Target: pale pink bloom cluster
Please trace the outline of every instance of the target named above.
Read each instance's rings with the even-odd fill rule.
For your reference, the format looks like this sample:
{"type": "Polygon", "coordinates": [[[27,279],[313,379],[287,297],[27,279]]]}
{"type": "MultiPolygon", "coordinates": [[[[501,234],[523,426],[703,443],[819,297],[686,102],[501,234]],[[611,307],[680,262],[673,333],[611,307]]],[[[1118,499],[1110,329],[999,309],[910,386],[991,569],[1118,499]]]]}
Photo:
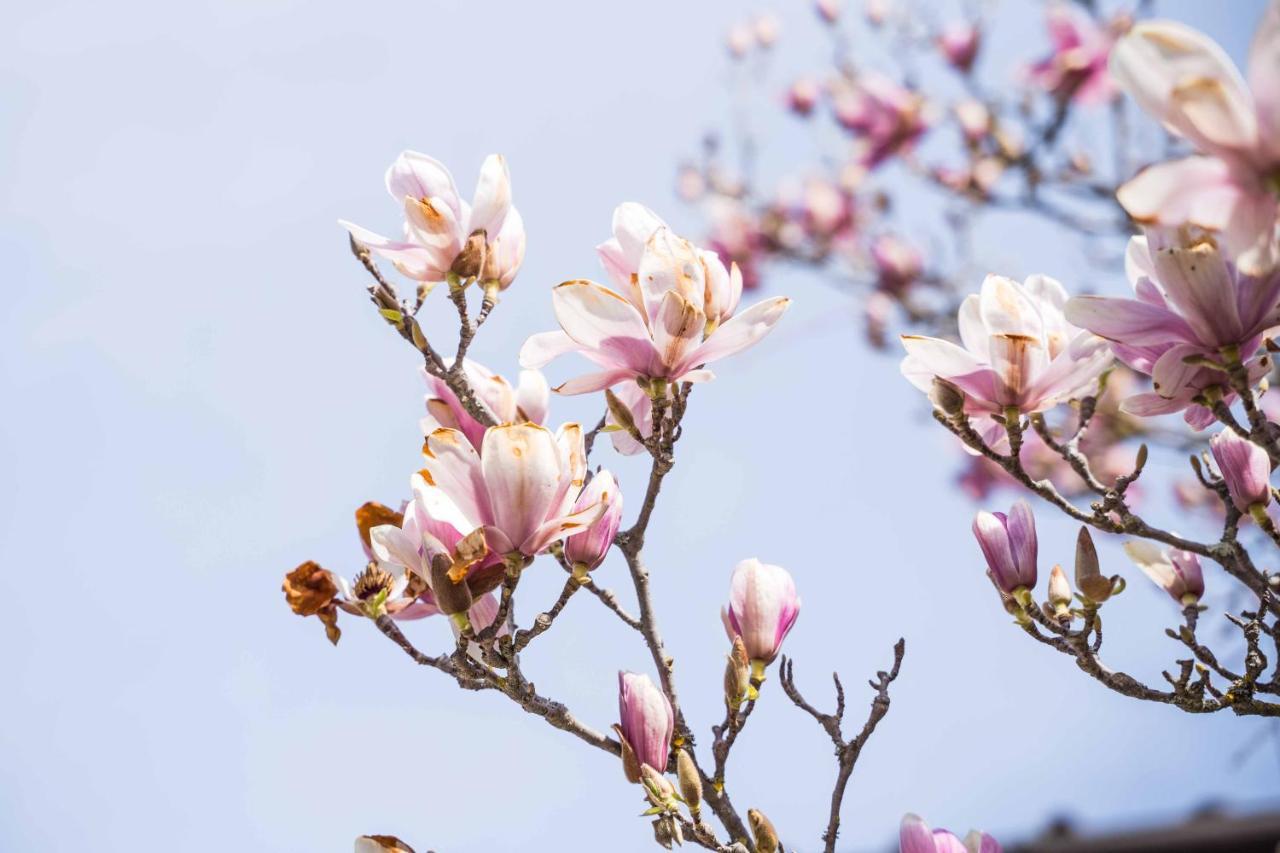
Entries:
{"type": "Polygon", "coordinates": [[[876,167],[892,156],[911,148],[928,127],[925,115],[925,100],[921,94],[878,72],[866,72],[851,83],[842,80],[832,95],[836,120],[857,138],[859,143],[858,160],[867,169],[876,167]]]}
{"type": "MultiPolygon", "coordinates": [[[[1060,282],[1037,274],[1020,283],[1001,276],[988,275],[979,294],[966,297],[959,311],[958,324],[962,346],[937,338],[911,335],[901,336],[907,355],[900,367],[903,374],[913,384],[928,394],[936,377],[949,381],[965,393],[964,412],[974,416],[1001,414],[1010,409],[1026,414],[1044,411],[1070,399],[1096,392],[1098,378],[1113,360],[1105,342],[1068,322],[1062,311],[1068,297],[1060,282]]],[[[1000,434],[988,424],[979,426],[992,436],[1000,434]]]]}
{"type": "Polygon", "coordinates": [[[1119,21],[1110,27],[1101,26],[1087,10],[1076,4],[1061,0],[1050,4],[1046,13],[1046,22],[1052,47],[1052,53],[1031,66],[1029,73],[1031,83],[1062,100],[1070,100],[1080,104],[1091,104],[1109,100],[1114,94],[1114,86],[1108,73],[1108,60],[1115,41],[1114,29],[1122,25],[1119,21]]]}
{"type": "Polygon", "coordinates": [[[500,289],[510,285],[524,260],[526,237],[523,222],[512,202],[510,178],[505,159],[493,154],[484,161],[471,205],[461,199],[450,171],[437,160],[415,151],[402,152],[386,173],[386,189],[404,213],[403,239],[389,239],[352,223],[340,221],[356,242],[388,260],[405,276],[430,286],[446,280],[472,234],[484,237],[483,265],[478,276],[481,281],[500,289]]]}
{"type": "MultiPolygon", "coordinates": [[[[463,373],[476,397],[497,423],[529,422],[542,425],[547,417],[549,402],[549,386],[539,370],[522,370],[518,384],[514,389],[506,379],[473,360],[464,360],[463,373]]],[[[463,406],[446,382],[423,369],[422,374],[432,393],[426,399],[427,415],[419,422],[423,433],[427,435],[440,428],[460,429],[478,451],[481,447],[485,429],[463,406]]],[[[446,366],[452,366],[452,360],[446,360],[446,366]]]]}
{"type": "Polygon", "coordinates": [[[1280,4],[1269,2],[1249,55],[1248,86],[1225,52],[1206,36],[1182,24],[1163,20],[1138,23],[1116,46],[1111,62],[1112,75],[1142,108],[1195,147],[1196,155],[1151,166],[1119,189],[1118,200],[1138,222],[1171,225],[1191,224],[1220,233],[1227,249],[1243,269],[1255,274],[1276,265],[1277,194],[1280,190],[1280,4]]]}
{"type": "Polygon", "coordinates": [[[749,658],[763,666],[773,661],[779,653],[783,641],[794,625],[798,617],[801,603],[791,576],[784,568],[751,558],[738,563],[732,574],[729,603],[721,612],[722,620],[730,640],[741,636],[749,658]]]}
{"type": "Polygon", "coordinates": [[[727,269],[714,253],[699,249],[675,234],[657,215],[639,204],[624,204],[614,213],[614,237],[597,248],[604,265],[617,290],[584,279],[566,282],[553,289],[553,306],[561,329],[529,337],[519,354],[522,366],[538,369],[563,353],[578,352],[602,369],[568,381],[554,389],[563,395],[598,391],[629,380],[705,381],[714,377],[703,365],[745,350],[767,335],[790,304],[785,296],[768,299],[735,316],[743,282],[736,268],[727,269]]]}
{"type": "Polygon", "coordinates": [[[1002,848],[995,838],[984,832],[973,830],[962,840],[951,832],[943,829],[931,830],[923,820],[914,814],[906,814],[902,820],[900,830],[900,853],[1002,853],[1002,848]]]}
{"type": "Polygon", "coordinates": [[[1152,376],[1154,391],[1129,398],[1121,406],[1132,414],[1150,416],[1186,410],[1185,419],[1198,430],[1215,421],[1204,395],[1207,389],[1218,389],[1228,403],[1234,398],[1223,371],[1202,362],[1225,363],[1223,348],[1233,348],[1235,356],[1245,361],[1255,382],[1269,370],[1270,358],[1259,351],[1264,331],[1280,322],[1280,269],[1256,277],[1239,270],[1212,239],[1169,229],[1149,228],[1145,237],[1131,239],[1126,259],[1126,271],[1137,299],[1086,296],[1073,298],[1066,306],[1066,319],[1112,342],[1114,355],[1136,371],[1152,376]]]}

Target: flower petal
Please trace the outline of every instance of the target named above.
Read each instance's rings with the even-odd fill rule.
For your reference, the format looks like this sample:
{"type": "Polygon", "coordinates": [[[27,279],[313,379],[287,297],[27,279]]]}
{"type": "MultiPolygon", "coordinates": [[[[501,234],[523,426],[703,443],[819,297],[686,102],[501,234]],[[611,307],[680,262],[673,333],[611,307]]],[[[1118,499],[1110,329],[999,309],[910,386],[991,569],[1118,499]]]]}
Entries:
{"type": "Polygon", "coordinates": [[[751,347],[767,335],[790,306],[790,299],[786,297],[776,297],[760,302],[732,318],[721,326],[687,357],[683,366],[685,370],[736,354],[751,347]]]}

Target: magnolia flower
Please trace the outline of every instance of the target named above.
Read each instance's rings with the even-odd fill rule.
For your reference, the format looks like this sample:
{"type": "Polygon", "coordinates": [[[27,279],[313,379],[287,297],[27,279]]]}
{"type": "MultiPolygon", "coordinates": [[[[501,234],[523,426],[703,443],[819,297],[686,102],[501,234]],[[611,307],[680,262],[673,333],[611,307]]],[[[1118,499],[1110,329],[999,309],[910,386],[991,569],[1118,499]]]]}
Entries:
{"type": "Polygon", "coordinates": [[[601,470],[595,474],[582,491],[573,508],[575,512],[583,510],[597,503],[604,503],[605,511],[583,531],[569,536],[564,543],[564,556],[574,568],[575,576],[581,577],[599,566],[604,560],[620,526],[623,507],[622,494],[612,474],[607,470],[601,470]]]}
{"type": "Polygon", "coordinates": [[[928,394],[936,376],[948,380],[965,392],[964,411],[972,415],[1000,414],[1011,408],[1025,414],[1044,411],[1064,401],[1093,393],[1100,375],[1113,361],[1105,342],[1069,324],[1062,312],[1068,296],[1060,283],[1050,277],[1034,275],[1021,284],[1001,276],[988,275],[979,295],[968,295],[960,307],[958,322],[962,347],[937,338],[909,335],[901,336],[908,354],[900,366],[903,376],[928,394]]]}
{"type": "Polygon", "coordinates": [[[1018,590],[1032,589],[1036,584],[1038,545],[1033,511],[1025,501],[1017,501],[1008,514],[981,511],[976,514],[972,528],[987,563],[990,577],[1000,590],[1011,595],[1018,590]]]}
{"type": "Polygon", "coordinates": [[[356,242],[389,260],[405,276],[431,286],[447,279],[450,274],[478,278],[488,287],[503,289],[512,282],[524,258],[525,234],[522,218],[511,203],[511,188],[507,165],[501,155],[490,155],[483,164],[472,204],[462,201],[449,171],[439,162],[423,154],[405,150],[386,172],[386,186],[392,197],[405,211],[404,240],[391,240],[347,221],[340,221],[356,242]]]}
{"type": "Polygon", "coordinates": [[[556,435],[538,424],[503,424],[486,430],[479,453],[459,430],[439,429],[428,436],[424,448],[425,468],[413,477],[415,497],[427,515],[470,535],[481,529],[489,549],[500,556],[531,558],[553,543],[587,527],[605,511],[604,502],[574,509],[585,478],[586,464],[581,428],[576,424],[565,424],[556,435]]]}
{"type": "Polygon", "coordinates": [[[614,213],[614,238],[597,247],[607,272],[624,295],[589,280],[568,281],[553,289],[553,306],[562,329],[530,336],[519,353],[523,367],[539,368],[563,353],[579,352],[603,369],[569,381],[554,389],[561,394],[577,394],[600,390],[636,378],[694,382],[710,380],[714,375],[700,366],[750,348],[768,333],[790,304],[786,297],[769,298],[734,317],[743,284],[736,266],[726,271],[718,257],[673,234],[663,221],[642,205],[631,203],[620,206],[614,213]]]}
{"type": "Polygon", "coordinates": [[[963,841],[947,830],[931,830],[925,822],[917,816],[909,813],[903,817],[900,830],[900,853],[1002,853],[1002,846],[990,835],[976,830],[971,831],[963,841]]]}
{"type": "Polygon", "coordinates": [[[738,563],[732,574],[729,605],[721,610],[722,620],[730,640],[741,637],[754,668],[761,670],[777,656],[784,639],[794,625],[799,613],[801,602],[790,574],[783,568],[751,558],[738,563]]]}
{"type": "Polygon", "coordinates": [[[1219,389],[1228,402],[1234,397],[1221,370],[1193,362],[1205,359],[1221,364],[1225,347],[1247,363],[1252,380],[1266,374],[1270,361],[1264,353],[1253,360],[1266,329],[1280,321],[1280,270],[1255,278],[1236,269],[1222,254],[1214,240],[1152,227],[1145,236],[1130,239],[1125,268],[1137,298],[1075,297],[1066,305],[1066,319],[1112,341],[1113,354],[1133,369],[1152,376],[1154,391],[1125,399],[1121,409],[1135,415],[1149,416],[1187,410],[1185,418],[1195,429],[1202,429],[1215,419],[1202,394],[1210,387],[1219,389]]]}
{"type": "Polygon", "coordinates": [[[1092,104],[1106,101],[1114,96],[1114,88],[1109,76],[1107,64],[1114,42],[1114,36],[1109,28],[1101,27],[1088,11],[1072,3],[1054,2],[1047,8],[1046,21],[1053,52],[1030,68],[1029,75],[1032,83],[1061,100],[1070,100],[1080,104],[1092,104]]]}
{"type": "Polygon", "coordinates": [[[1151,166],[1121,187],[1116,197],[1129,214],[1139,222],[1171,225],[1190,224],[1220,232],[1226,247],[1241,267],[1256,274],[1276,264],[1277,176],[1280,171],[1280,5],[1269,3],[1250,50],[1247,85],[1225,52],[1207,36],[1172,20],[1139,22],[1115,47],[1110,70],[1121,87],[1170,131],[1189,140],[1199,154],[1151,166]]]}
{"type": "Polygon", "coordinates": [[[620,724],[613,727],[623,745],[624,768],[630,781],[638,782],[641,767],[648,766],[661,773],[666,770],[674,728],[674,713],[668,697],[647,675],[621,671],[618,675],[620,724]]]}
{"type": "MultiPolygon", "coordinates": [[[[545,379],[538,370],[521,370],[518,386],[513,389],[507,380],[475,361],[464,360],[463,373],[479,401],[498,423],[530,422],[541,425],[546,419],[549,400],[549,389],[545,379]]],[[[429,374],[423,369],[422,374],[433,394],[426,399],[427,416],[419,422],[423,433],[427,435],[439,428],[457,429],[463,432],[476,450],[480,448],[486,427],[469,414],[445,381],[429,374]]],[[[447,360],[445,365],[451,365],[453,360],[447,360]]]]}
{"type": "Polygon", "coordinates": [[[878,287],[883,290],[896,293],[900,293],[920,276],[923,270],[923,260],[919,251],[902,239],[889,234],[877,236],[871,243],[870,254],[876,269],[878,287]]]}
{"type": "Polygon", "coordinates": [[[1205,587],[1201,565],[1197,556],[1190,552],[1174,548],[1162,549],[1153,543],[1145,540],[1133,540],[1123,544],[1123,548],[1132,561],[1154,582],[1168,593],[1176,601],[1184,605],[1193,605],[1204,595],[1205,587]]]}
{"type": "Polygon", "coordinates": [[[1235,506],[1242,512],[1248,513],[1255,507],[1265,507],[1271,500],[1271,489],[1269,480],[1271,472],[1270,458],[1266,450],[1229,429],[1225,429],[1210,439],[1210,448],[1235,506]]]}
{"type": "Polygon", "coordinates": [[[966,21],[959,21],[948,26],[937,36],[937,45],[945,60],[956,69],[966,73],[971,69],[979,49],[981,33],[975,25],[966,21]]]}
{"type": "Polygon", "coordinates": [[[879,73],[872,72],[861,75],[853,85],[840,88],[835,92],[833,104],[837,120],[860,139],[861,149],[857,159],[865,168],[873,168],[894,154],[911,147],[927,127],[924,117],[924,98],[918,93],[879,73]]]}

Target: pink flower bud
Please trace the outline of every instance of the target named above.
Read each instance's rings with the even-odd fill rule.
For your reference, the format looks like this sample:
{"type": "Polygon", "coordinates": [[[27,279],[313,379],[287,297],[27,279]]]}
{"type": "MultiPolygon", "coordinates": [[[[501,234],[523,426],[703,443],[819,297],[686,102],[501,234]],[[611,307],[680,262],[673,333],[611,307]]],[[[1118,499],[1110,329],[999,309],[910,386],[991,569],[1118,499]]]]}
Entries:
{"type": "Polygon", "coordinates": [[[1150,579],[1167,592],[1176,601],[1184,605],[1194,604],[1204,595],[1205,587],[1202,570],[1198,557],[1193,553],[1177,549],[1162,549],[1153,543],[1145,540],[1135,540],[1124,543],[1124,550],[1129,557],[1150,579]]]}
{"type": "Polygon", "coordinates": [[[730,602],[727,608],[722,609],[722,618],[729,638],[741,637],[751,661],[767,664],[777,656],[783,640],[797,619],[801,602],[796,592],[793,579],[785,569],[751,558],[741,562],[735,567],[731,581],[730,602]]]}
{"type": "Polygon", "coordinates": [[[822,20],[828,24],[832,24],[836,23],[840,16],[844,0],[816,0],[815,5],[815,9],[822,20]]]}
{"type": "Polygon", "coordinates": [[[980,31],[972,23],[961,21],[948,26],[938,37],[937,44],[945,60],[956,69],[966,73],[970,70],[976,57],[980,42],[980,31]]]}
{"type": "Polygon", "coordinates": [[[571,536],[565,541],[564,554],[578,577],[598,567],[604,560],[619,528],[623,509],[622,495],[612,474],[606,470],[601,470],[591,480],[582,491],[572,510],[575,514],[599,503],[605,504],[605,511],[582,532],[571,536]]]}
{"type": "Polygon", "coordinates": [[[816,104],[820,94],[820,88],[816,81],[810,78],[800,78],[793,83],[787,94],[787,105],[790,110],[800,116],[807,116],[811,114],[816,104]]]}
{"type": "Polygon", "coordinates": [[[641,766],[647,765],[662,773],[667,767],[671,739],[674,731],[674,718],[672,706],[666,695],[647,675],[619,671],[619,702],[620,724],[618,730],[641,766]]]}
{"type": "Polygon", "coordinates": [[[1227,428],[1210,439],[1210,448],[1225,481],[1234,504],[1242,512],[1247,512],[1255,505],[1266,506],[1271,499],[1269,478],[1271,469],[1269,456],[1264,449],[1227,428]]]}
{"type": "Polygon", "coordinates": [[[955,834],[943,829],[931,830],[923,820],[914,814],[907,814],[902,819],[900,831],[900,853],[1002,853],[1002,846],[990,835],[976,830],[971,831],[962,842],[955,834]]]}
{"type": "Polygon", "coordinates": [[[754,33],[757,44],[762,48],[767,49],[772,47],[777,41],[780,31],[780,23],[777,17],[771,14],[765,14],[756,18],[753,25],[754,33]]]}
{"type": "Polygon", "coordinates": [[[1004,592],[1010,594],[1021,588],[1029,589],[1036,585],[1038,547],[1034,517],[1030,506],[1024,501],[1017,501],[1008,514],[981,511],[976,515],[972,528],[984,555],[994,582],[1004,592]]]}

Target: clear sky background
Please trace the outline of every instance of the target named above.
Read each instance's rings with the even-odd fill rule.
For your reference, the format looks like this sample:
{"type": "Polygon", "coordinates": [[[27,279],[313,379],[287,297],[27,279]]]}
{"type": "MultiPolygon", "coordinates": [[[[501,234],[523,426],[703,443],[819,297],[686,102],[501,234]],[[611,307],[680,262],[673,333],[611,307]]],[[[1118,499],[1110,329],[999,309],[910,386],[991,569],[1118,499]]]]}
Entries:
{"type": "MultiPolygon", "coordinates": [[[[519,711],[499,695],[462,694],[440,674],[418,670],[369,626],[345,617],[342,645],[331,649],[317,624],[289,614],[278,588],[283,573],[307,557],[348,572],[361,562],[350,513],[363,500],[400,501],[417,462],[422,390],[413,353],[374,316],[336,218],[390,231],[398,220],[381,175],[400,148],[416,147],[448,163],[466,194],[485,153],[505,152],[530,236],[526,266],[472,351],[487,366],[512,372],[521,340],[553,325],[548,289],[564,278],[599,275],[592,247],[607,236],[614,204],[640,199],[696,233],[697,218],[671,194],[674,163],[726,116],[723,29],[761,7],[729,2],[568,3],[50,2],[9,7],[0,36],[0,229],[5,307],[0,314],[0,473],[0,565],[10,600],[0,621],[0,849],[7,851],[345,851],[360,832],[388,832],[437,851],[652,849],[639,795],[611,760],[519,711]]],[[[831,670],[843,673],[855,717],[870,694],[863,685],[903,635],[909,651],[890,714],[863,755],[846,800],[843,849],[883,849],[907,809],[959,830],[978,825],[1017,840],[1060,813],[1099,828],[1168,820],[1214,800],[1252,807],[1274,799],[1280,779],[1275,728],[1256,720],[1196,717],[1112,695],[1014,629],[994,601],[968,528],[973,508],[951,483],[956,451],[925,416],[925,401],[897,375],[896,356],[870,355],[860,341],[855,302],[808,275],[785,272],[768,285],[796,301],[776,333],[695,395],[679,457],[650,532],[649,565],[688,715],[705,739],[719,716],[724,637],[718,616],[732,564],[750,555],[790,567],[806,603],[788,644],[802,687],[825,706],[831,670]]],[[[771,683],[730,763],[737,803],[764,809],[797,851],[816,848],[834,769],[827,737],[771,683]]],[[[616,719],[616,668],[650,670],[645,649],[588,597],[579,598],[525,662],[537,685],[602,730],[616,719]]],[[[1103,560],[1135,581],[1108,610],[1108,658],[1152,681],[1178,650],[1161,634],[1176,610],[1106,543],[1103,560]]],[[[980,237],[1003,272],[1085,277],[1080,258],[1032,230],[980,237]]],[[[1243,56],[1261,2],[1185,3],[1163,4],[1243,56]]],[[[780,63],[808,68],[819,27],[805,4],[784,12],[780,63]]],[[[551,603],[562,576],[549,564],[529,572],[519,597],[523,616],[551,603]]],[[[1071,558],[1074,529],[1041,511],[1042,568],[1071,558]]],[[[1041,22],[1020,3],[1007,3],[1019,56],[1043,40],[1041,22]]],[[[637,495],[643,471],[603,444],[595,459],[616,469],[626,492],[637,495]]],[[[445,648],[448,626],[438,620],[408,626],[422,648],[445,648]]],[[[599,400],[557,401],[553,419],[596,419],[599,400]]],[[[621,591],[625,571],[612,556],[597,579],[621,591]]],[[[1120,270],[1088,287],[1120,290],[1120,270]]],[[[806,151],[771,150],[773,167],[806,151]]],[[[549,370],[559,380],[582,366],[565,362],[549,370]]]]}

